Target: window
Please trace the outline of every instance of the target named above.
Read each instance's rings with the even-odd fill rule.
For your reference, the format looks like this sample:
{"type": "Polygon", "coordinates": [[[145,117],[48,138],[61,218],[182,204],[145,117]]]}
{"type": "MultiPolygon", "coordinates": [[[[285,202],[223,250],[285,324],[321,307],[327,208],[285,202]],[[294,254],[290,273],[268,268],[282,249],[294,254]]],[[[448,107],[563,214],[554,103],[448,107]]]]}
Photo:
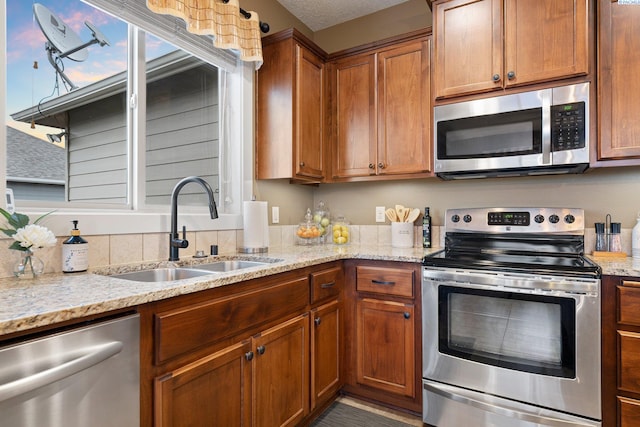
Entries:
{"type": "MultiPolygon", "coordinates": [[[[108,209],[166,213],[173,185],[184,176],[197,175],[207,180],[217,193],[216,200],[220,213],[238,216],[244,195],[251,193],[253,127],[243,125],[244,120],[252,124],[252,66],[238,63],[233,54],[213,48],[211,40],[187,33],[181,20],[154,14],[146,9],[145,0],[129,1],[125,7],[113,0],[39,0],[53,14],[48,19],[75,31],[84,43],[103,33],[109,44],[94,43],[85,49],[88,53],[82,62],[67,58],[57,59],[58,73],[49,62],[41,29],[32,16],[32,3],[19,0],[7,0],[3,23],[7,25],[8,41],[24,36],[30,47],[7,45],[6,76],[8,89],[5,109],[7,163],[5,171],[7,187],[13,188],[18,205],[39,207],[108,209]],[[19,50],[28,58],[17,63],[19,50]]],[[[203,205],[205,198],[198,187],[181,192],[180,204],[203,205]]],[[[237,228],[239,220],[235,219],[220,228],[237,228]]]]}

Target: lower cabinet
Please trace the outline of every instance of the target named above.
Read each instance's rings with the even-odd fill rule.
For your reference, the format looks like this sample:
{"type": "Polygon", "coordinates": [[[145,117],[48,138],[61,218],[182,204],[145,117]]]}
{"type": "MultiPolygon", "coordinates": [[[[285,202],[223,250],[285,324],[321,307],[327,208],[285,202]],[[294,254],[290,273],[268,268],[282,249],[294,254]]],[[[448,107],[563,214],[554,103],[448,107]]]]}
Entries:
{"type": "Polygon", "coordinates": [[[602,358],[603,427],[634,427],[640,425],[640,278],[609,276],[604,276],[602,284],[602,358]]]}
{"type": "Polygon", "coordinates": [[[416,344],[414,340],[415,329],[413,304],[409,304],[392,301],[365,298],[357,300],[356,340],[357,344],[357,380],[359,384],[365,385],[389,392],[414,398],[416,394],[414,385],[415,381],[415,350],[416,344]]]}
{"type": "Polygon", "coordinates": [[[422,411],[421,366],[420,274],[420,266],[412,263],[356,261],[347,261],[345,302],[349,308],[345,317],[345,332],[346,370],[344,392],[417,413],[422,411]]]}
{"type": "Polygon", "coordinates": [[[141,426],[146,427],[235,427],[271,427],[304,425],[335,398],[342,385],[342,308],[343,276],[342,261],[268,277],[157,302],[139,307],[141,318],[141,426]]]}
{"type": "Polygon", "coordinates": [[[156,379],[154,388],[155,402],[155,426],[160,427],[187,425],[192,426],[214,425],[219,426],[251,426],[252,407],[251,402],[252,359],[253,355],[251,341],[243,341],[156,379]]]}

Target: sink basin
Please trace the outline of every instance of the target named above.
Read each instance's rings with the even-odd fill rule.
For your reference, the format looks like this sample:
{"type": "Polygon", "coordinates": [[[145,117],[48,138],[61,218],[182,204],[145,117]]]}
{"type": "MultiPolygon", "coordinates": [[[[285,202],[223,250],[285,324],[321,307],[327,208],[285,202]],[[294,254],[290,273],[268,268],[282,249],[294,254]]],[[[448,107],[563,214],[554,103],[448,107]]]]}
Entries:
{"type": "Polygon", "coordinates": [[[190,268],[156,268],[156,269],[131,272],[113,275],[110,277],[142,282],[155,282],[170,281],[196,277],[212,274],[212,271],[207,271],[190,268]]]}
{"type": "Polygon", "coordinates": [[[195,265],[190,268],[201,270],[205,270],[213,272],[226,272],[241,269],[266,265],[270,263],[266,262],[254,261],[240,260],[228,260],[224,261],[220,261],[212,263],[203,264],[195,265]]]}

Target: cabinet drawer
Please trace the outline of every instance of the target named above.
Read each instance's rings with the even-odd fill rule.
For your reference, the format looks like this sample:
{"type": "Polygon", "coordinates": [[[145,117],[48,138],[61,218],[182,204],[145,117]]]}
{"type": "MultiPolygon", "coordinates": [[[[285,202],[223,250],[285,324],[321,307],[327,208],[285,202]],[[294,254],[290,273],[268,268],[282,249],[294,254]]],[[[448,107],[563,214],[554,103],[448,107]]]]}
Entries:
{"type": "Polygon", "coordinates": [[[640,325],[640,282],[627,281],[623,281],[622,286],[618,286],[618,304],[619,310],[618,317],[618,321],[625,324],[636,325],[640,325]]]}
{"type": "Polygon", "coordinates": [[[385,267],[358,266],[356,272],[356,287],[357,291],[371,292],[389,295],[395,295],[413,298],[414,270],[410,269],[393,268],[385,267]]]}
{"type": "Polygon", "coordinates": [[[198,348],[232,336],[250,328],[281,318],[307,306],[309,299],[309,291],[308,278],[305,276],[251,291],[236,294],[206,302],[155,314],[154,324],[156,341],[155,346],[155,362],[161,363],[171,358],[198,348]]]}
{"type": "Polygon", "coordinates": [[[332,268],[312,273],[310,274],[311,282],[311,302],[312,304],[330,297],[337,296],[342,291],[343,283],[343,270],[341,266],[332,268]]]}
{"type": "Polygon", "coordinates": [[[618,387],[623,390],[640,393],[640,334],[626,331],[618,331],[619,360],[618,367],[618,387]]]}
{"type": "Polygon", "coordinates": [[[619,427],[632,427],[640,425],[640,401],[635,400],[622,397],[618,397],[618,401],[619,427]]]}

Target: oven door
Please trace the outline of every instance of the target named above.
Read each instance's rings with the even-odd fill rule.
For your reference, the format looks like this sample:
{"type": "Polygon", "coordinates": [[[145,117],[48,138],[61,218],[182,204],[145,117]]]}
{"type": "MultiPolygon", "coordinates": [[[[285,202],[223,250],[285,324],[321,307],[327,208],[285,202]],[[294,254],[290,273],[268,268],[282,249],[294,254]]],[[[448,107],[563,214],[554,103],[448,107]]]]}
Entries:
{"type": "Polygon", "coordinates": [[[423,272],[423,377],[427,380],[502,398],[598,420],[601,420],[600,387],[600,320],[599,279],[584,279],[534,276],[521,274],[489,274],[481,272],[425,268],[423,272]]]}

